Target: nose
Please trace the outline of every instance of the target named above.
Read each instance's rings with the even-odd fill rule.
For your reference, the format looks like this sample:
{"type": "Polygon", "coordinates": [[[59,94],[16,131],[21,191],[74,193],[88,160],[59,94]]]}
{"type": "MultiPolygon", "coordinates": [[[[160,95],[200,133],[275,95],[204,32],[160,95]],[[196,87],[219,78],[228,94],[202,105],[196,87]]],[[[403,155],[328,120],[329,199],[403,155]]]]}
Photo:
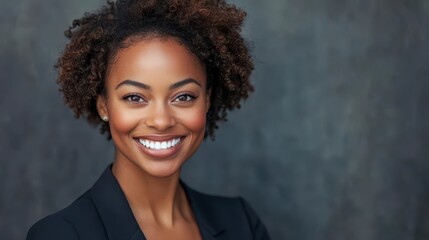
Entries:
{"type": "Polygon", "coordinates": [[[164,104],[153,104],[153,105],[149,107],[147,114],[146,122],[146,126],[154,128],[159,131],[164,131],[173,126],[174,126],[176,122],[174,117],[171,113],[171,110],[164,104]]]}

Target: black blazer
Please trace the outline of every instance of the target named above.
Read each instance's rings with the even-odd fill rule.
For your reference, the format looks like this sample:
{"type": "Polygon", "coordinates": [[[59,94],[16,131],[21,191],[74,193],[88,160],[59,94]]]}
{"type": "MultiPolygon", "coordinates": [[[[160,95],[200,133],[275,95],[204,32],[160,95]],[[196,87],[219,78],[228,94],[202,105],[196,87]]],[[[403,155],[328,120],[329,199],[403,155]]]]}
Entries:
{"type": "MultiPolygon", "coordinates": [[[[39,221],[30,228],[26,240],[133,240],[142,240],[146,239],[138,224],[124,195],[109,166],[93,186],[85,193],[66,208],[39,221]]],[[[230,198],[206,195],[198,192],[181,183],[185,190],[202,236],[204,240],[249,240],[253,239],[262,240],[270,239],[265,227],[256,214],[243,198],[230,198]]]]}

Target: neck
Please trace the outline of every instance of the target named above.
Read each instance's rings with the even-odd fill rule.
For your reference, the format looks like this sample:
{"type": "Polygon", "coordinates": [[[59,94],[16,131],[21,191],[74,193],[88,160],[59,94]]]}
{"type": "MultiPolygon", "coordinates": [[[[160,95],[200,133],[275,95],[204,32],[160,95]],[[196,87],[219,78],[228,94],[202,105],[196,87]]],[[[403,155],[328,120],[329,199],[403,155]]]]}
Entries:
{"type": "Polygon", "coordinates": [[[166,177],[160,177],[152,176],[148,174],[138,166],[126,160],[122,161],[116,157],[112,167],[112,172],[122,189],[129,203],[135,217],[139,221],[147,223],[160,224],[166,226],[171,226],[176,218],[184,216],[187,209],[185,192],[179,184],[180,172],[174,174],[166,177]]]}

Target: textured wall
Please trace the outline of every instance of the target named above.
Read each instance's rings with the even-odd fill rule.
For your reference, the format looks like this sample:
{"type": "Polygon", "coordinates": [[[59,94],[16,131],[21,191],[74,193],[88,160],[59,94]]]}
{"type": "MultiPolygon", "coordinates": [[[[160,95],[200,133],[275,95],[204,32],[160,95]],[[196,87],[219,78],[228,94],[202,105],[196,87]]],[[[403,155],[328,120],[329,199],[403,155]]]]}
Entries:
{"type": "MultiPolygon", "coordinates": [[[[191,186],[209,193],[245,196],[261,216],[273,238],[302,240],[323,239],[401,240],[429,238],[429,137],[429,29],[429,0],[269,0],[235,0],[236,4],[246,9],[249,15],[244,35],[253,41],[256,70],[252,77],[257,90],[240,111],[230,114],[230,120],[221,126],[215,142],[207,141],[184,169],[183,177],[191,186]]],[[[82,120],[74,120],[71,111],[64,106],[55,84],[55,73],[52,67],[65,42],[63,32],[72,20],[87,11],[98,7],[105,1],[67,0],[1,0],[0,29],[0,239],[23,239],[28,228],[38,219],[67,205],[89,187],[113,158],[113,146],[82,120]]]]}

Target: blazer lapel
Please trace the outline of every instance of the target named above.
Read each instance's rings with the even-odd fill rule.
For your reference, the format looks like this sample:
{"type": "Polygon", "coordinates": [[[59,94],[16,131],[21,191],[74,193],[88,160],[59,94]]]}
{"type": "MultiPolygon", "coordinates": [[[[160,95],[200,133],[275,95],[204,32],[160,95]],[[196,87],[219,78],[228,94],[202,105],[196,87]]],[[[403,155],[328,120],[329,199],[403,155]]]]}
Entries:
{"type": "Polygon", "coordinates": [[[190,188],[186,184],[181,181],[181,183],[185,191],[196,219],[198,225],[201,233],[204,240],[218,240],[223,239],[224,234],[226,230],[225,226],[223,224],[221,219],[217,219],[215,215],[212,211],[210,204],[205,196],[190,188]]]}
{"type": "MultiPolygon", "coordinates": [[[[109,240],[147,240],[139,227],[126,198],[116,179],[111,172],[111,163],[103,173],[91,189],[91,195],[104,226],[108,236],[109,240]]],[[[223,239],[226,228],[222,224],[222,220],[217,218],[213,213],[208,200],[201,194],[190,188],[181,181],[180,182],[184,189],[189,201],[201,233],[204,240],[218,240],[223,239]]]]}
{"type": "Polygon", "coordinates": [[[146,239],[143,233],[140,229],[141,228],[139,228],[132,237],[131,240],[146,240],[146,239]]]}
{"type": "Polygon", "coordinates": [[[98,212],[106,230],[109,240],[124,240],[128,239],[137,240],[146,240],[136,221],[123,192],[111,171],[111,165],[109,165],[91,189],[91,194],[98,212]]]}

